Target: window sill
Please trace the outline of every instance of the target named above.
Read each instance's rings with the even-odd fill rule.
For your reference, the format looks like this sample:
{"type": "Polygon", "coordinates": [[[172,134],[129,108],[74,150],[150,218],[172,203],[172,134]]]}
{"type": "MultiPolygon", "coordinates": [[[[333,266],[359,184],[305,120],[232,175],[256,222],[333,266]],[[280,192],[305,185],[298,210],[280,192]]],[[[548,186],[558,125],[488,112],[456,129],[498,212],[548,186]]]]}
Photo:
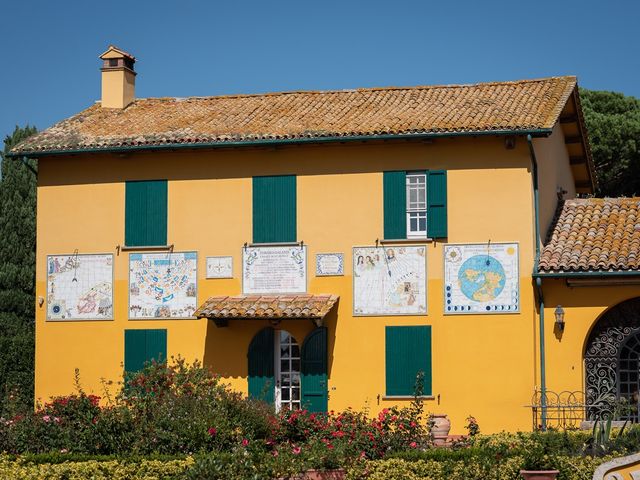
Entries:
{"type": "Polygon", "coordinates": [[[174,243],[169,245],[144,246],[137,246],[117,245],[117,249],[121,251],[173,251],[174,247],[174,243]]]}
{"type": "Polygon", "coordinates": [[[432,400],[436,398],[432,395],[424,395],[416,397],[417,396],[411,395],[384,395],[383,397],[382,395],[382,400],[413,400],[417,398],[423,400],[432,400]]]}
{"type": "Polygon", "coordinates": [[[379,240],[379,244],[409,244],[432,243],[434,239],[426,237],[415,237],[417,238],[397,239],[383,239],[379,240]]]}
{"type": "Polygon", "coordinates": [[[263,247],[286,246],[303,246],[305,242],[301,241],[297,241],[299,242],[280,242],[258,243],[248,243],[244,245],[247,247],[263,247]]]}

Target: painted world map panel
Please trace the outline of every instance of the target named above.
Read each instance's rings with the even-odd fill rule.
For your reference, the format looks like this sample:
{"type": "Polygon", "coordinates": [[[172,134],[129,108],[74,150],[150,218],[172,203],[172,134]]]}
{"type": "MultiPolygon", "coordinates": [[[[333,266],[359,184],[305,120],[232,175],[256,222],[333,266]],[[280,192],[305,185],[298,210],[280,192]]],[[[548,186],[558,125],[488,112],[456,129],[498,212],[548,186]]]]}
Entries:
{"type": "Polygon", "coordinates": [[[354,315],[359,316],[394,315],[423,315],[427,313],[426,278],[426,250],[424,246],[382,246],[378,247],[357,247],[353,249],[353,261],[354,315]]]}
{"type": "Polygon", "coordinates": [[[113,320],[113,254],[73,254],[71,255],[52,255],[47,257],[47,320],[113,320]]]}
{"type": "Polygon", "coordinates": [[[519,312],[519,284],[518,243],[489,243],[487,244],[453,245],[446,245],[444,251],[445,277],[444,290],[445,314],[484,314],[515,313],[519,312]]]}
{"type": "Polygon", "coordinates": [[[176,318],[192,318],[197,306],[197,256],[196,252],[176,253],[130,254],[129,261],[129,319],[176,318]]]}

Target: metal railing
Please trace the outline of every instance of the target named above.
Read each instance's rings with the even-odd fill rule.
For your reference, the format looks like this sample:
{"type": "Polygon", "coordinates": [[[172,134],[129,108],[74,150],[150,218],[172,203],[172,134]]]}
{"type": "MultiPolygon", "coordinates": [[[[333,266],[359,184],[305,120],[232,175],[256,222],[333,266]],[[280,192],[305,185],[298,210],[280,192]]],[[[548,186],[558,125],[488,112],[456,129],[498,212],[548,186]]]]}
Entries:
{"type": "Polygon", "coordinates": [[[534,430],[538,430],[542,429],[542,420],[543,407],[546,412],[546,422],[547,428],[554,429],[579,429],[584,421],[588,419],[587,414],[588,410],[596,406],[585,403],[585,396],[584,392],[576,391],[563,391],[558,393],[547,390],[543,398],[542,393],[538,391],[533,395],[531,405],[526,406],[532,409],[532,425],[534,430]]]}

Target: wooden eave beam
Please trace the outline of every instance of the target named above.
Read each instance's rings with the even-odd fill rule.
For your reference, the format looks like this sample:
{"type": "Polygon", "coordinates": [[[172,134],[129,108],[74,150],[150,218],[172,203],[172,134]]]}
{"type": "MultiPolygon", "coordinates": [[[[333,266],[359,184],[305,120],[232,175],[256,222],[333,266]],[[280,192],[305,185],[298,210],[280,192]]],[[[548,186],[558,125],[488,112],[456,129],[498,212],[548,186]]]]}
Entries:
{"type": "Polygon", "coordinates": [[[570,156],[570,164],[573,165],[581,165],[586,163],[586,157],[582,156],[570,156]]]}

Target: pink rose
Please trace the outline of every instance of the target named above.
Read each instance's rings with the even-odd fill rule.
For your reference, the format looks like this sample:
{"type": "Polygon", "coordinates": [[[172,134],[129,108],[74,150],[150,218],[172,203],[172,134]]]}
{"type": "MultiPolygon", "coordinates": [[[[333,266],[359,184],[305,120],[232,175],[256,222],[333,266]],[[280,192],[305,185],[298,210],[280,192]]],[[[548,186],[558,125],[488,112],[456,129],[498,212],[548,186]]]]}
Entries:
{"type": "Polygon", "coordinates": [[[295,455],[297,455],[301,453],[301,447],[297,446],[294,446],[292,450],[295,455]]]}
{"type": "Polygon", "coordinates": [[[249,444],[249,440],[245,438],[242,441],[242,445],[243,447],[247,447],[249,444]]]}

